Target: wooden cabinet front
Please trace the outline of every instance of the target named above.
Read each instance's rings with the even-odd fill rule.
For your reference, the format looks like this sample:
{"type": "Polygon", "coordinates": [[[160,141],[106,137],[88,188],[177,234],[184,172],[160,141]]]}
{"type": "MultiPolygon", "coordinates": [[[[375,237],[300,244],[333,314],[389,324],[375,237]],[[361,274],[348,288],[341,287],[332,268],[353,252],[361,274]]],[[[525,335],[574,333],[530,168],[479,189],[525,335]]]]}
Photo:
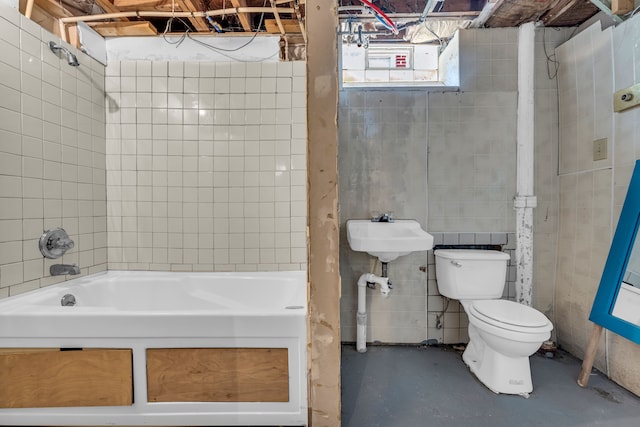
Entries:
{"type": "Polygon", "coordinates": [[[147,349],[148,402],[289,402],[288,352],[286,348],[172,348],[170,349],[147,349]]]}
{"type": "Polygon", "coordinates": [[[132,349],[94,349],[63,351],[59,349],[0,349],[0,408],[67,407],[92,406],[114,406],[133,405],[132,359],[132,349]]]}

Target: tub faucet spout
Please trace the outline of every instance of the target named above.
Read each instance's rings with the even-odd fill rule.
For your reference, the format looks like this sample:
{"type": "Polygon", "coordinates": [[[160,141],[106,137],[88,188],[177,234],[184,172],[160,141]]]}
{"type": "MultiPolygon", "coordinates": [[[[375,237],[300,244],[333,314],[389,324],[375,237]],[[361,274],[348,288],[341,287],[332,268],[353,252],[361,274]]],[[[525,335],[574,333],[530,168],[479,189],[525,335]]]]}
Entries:
{"type": "Polygon", "coordinates": [[[55,264],[50,266],[50,273],[52,276],[65,275],[75,275],[80,274],[80,267],[74,264],[73,265],[65,264],[55,264]]]}

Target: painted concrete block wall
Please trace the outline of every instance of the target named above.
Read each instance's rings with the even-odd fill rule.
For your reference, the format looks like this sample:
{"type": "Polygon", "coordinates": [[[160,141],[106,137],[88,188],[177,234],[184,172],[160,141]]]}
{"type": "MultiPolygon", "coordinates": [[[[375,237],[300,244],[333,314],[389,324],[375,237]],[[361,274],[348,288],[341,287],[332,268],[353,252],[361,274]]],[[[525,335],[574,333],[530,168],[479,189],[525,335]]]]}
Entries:
{"type": "MultiPolygon", "coordinates": [[[[338,155],[340,219],[341,228],[340,263],[342,287],[341,310],[341,336],[343,341],[355,341],[357,292],[356,283],[361,274],[371,272],[380,274],[380,264],[374,270],[371,256],[365,253],[352,251],[347,244],[345,222],[349,219],[364,219],[372,217],[375,213],[392,211],[396,218],[416,220],[426,228],[427,190],[426,172],[427,154],[426,134],[427,130],[427,94],[423,91],[372,91],[346,90],[339,93],[338,131],[339,151],[338,155]]],[[[418,252],[397,259],[389,264],[389,275],[394,285],[391,295],[386,298],[381,297],[379,290],[368,290],[368,337],[384,342],[419,342],[425,339],[426,325],[427,274],[419,268],[426,265],[426,252],[418,252]]]]}
{"type": "Polygon", "coordinates": [[[109,250],[109,269],[208,271],[304,270],[306,266],[306,98],[305,64],[301,62],[202,62],[133,60],[110,62],[106,70],[107,114],[107,174],[109,250]]]}
{"type": "Polygon", "coordinates": [[[77,276],[49,276],[49,265],[56,263],[74,263],[80,266],[83,275],[105,270],[107,265],[105,152],[104,66],[72,48],[80,63],[80,67],[72,67],[48,48],[48,41],[61,42],[4,2],[0,2],[0,129],[0,298],[39,288],[77,276]],[[44,259],[38,249],[38,240],[44,229],[63,226],[75,242],[75,248],[62,258],[55,260],[44,259]]]}
{"type": "MultiPolygon", "coordinates": [[[[560,95],[560,198],[556,298],[556,324],[559,343],[580,358],[584,353],[592,326],[588,317],[601,276],[635,161],[640,155],[637,141],[640,136],[635,125],[640,117],[636,110],[620,113],[612,113],[612,92],[637,82],[640,76],[634,71],[640,61],[634,45],[640,33],[640,20],[636,17],[613,29],[601,30],[599,24],[593,25],[558,48],[557,53],[561,66],[559,79],[560,95]],[[593,161],[591,156],[593,139],[608,137],[608,156],[607,160],[593,161]]],[[[599,345],[595,366],[610,375],[612,379],[635,393],[640,395],[640,370],[628,361],[640,358],[640,346],[607,331],[599,345]]]]}
{"type": "Polygon", "coordinates": [[[461,92],[429,93],[429,124],[428,128],[429,150],[428,174],[429,190],[429,230],[441,232],[506,232],[515,230],[515,216],[513,212],[513,197],[515,193],[515,152],[517,85],[517,29],[494,29],[490,30],[466,30],[460,32],[461,92]]]}
{"type": "MultiPolygon", "coordinates": [[[[385,115],[384,100],[376,110],[376,96],[383,99],[379,92],[342,91],[340,95],[339,129],[340,135],[340,198],[342,233],[346,219],[368,217],[372,210],[403,209],[421,222],[420,211],[425,205],[429,213],[426,229],[443,241],[451,244],[492,243],[503,244],[506,251],[515,249],[513,199],[515,191],[516,109],[517,99],[517,29],[477,29],[461,31],[461,92],[428,92],[427,123],[428,156],[426,173],[415,160],[402,166],[389,164],[384,160],[383,144],[374,144],[366,132],[385,115]],[[391,195],[385,185],[400,168],[403,180],[413,176],[412,186],[421,179],[427,178],[428,190],[395,184],[391,195]],[[380,202],[390,197],[397,202],[392,206],[380,202]],[[362,101],[368,99],[367,109],[361,110],[362,101]]],[[[447,303],[437,292],[433,253],[429,252],[426,259],[422,254],[413,254],[391,263],[390,272],[402,282],[392,293],[401,292],[397,298],[382,299],[378,293],[369,291],[369,338],[385,342],[419,342],[428,338],[450,343],[466,341],[467,316],[457,302],[450,303],[444,316],[440,313],[447,303]],[[426,279],[418,268],[427,265],[426,279]],[[399,298],[404,294],[411,297],[410,302],[399,298]]],[[[552,317],[555,270],[557,218],[557,163],[558,141],[556,80],[552,69],[550,79],[547,72],[548,56],[558,44],[568,37],[569,31],[547,29],[536,32],[536,188],[540,208],[535,211],[534,305],[552,317]]],[[[355,340],[356,282],[360,274],[371,271],[370,256],[351,252],[344,236],[341,243],[341,269],[343,285],[342,312],[343,341],[355,340]]],[[[423,142],[396,137],[393,126],[385,142],[391,140],[395,148],[411,151],[416,159],[424,159],[423,142]]],[[[506,279],[505,298],[514,298],[515,266],[511,266],[506,279]]],[[[414,96],[409,103],[426,92],[408,92],[414,96]]]]}

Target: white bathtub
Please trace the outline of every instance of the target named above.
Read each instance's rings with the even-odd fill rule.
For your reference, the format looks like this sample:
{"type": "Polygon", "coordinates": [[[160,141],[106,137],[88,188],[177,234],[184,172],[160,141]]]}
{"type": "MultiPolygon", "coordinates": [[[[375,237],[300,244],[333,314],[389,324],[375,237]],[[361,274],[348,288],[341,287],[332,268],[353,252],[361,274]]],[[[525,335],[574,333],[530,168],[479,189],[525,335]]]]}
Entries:
{"type": "Polygon", "coordinates": [[[62,283],[0,301],[0,349],[15,348],[92,348],[132,350],[133,404],[126,406],[8,408],[0,409],[0,425],[307,425],[306,346],[306,272],[242,273],[186,273],[109,271],[62,283]],[[165,348],[269,348],[286,349],[288,356],[288,402],[148,402],[146,350],[165,348]],[[75,295],[76,306],[61,306],[61,298],[66,294],[75,295]]]}

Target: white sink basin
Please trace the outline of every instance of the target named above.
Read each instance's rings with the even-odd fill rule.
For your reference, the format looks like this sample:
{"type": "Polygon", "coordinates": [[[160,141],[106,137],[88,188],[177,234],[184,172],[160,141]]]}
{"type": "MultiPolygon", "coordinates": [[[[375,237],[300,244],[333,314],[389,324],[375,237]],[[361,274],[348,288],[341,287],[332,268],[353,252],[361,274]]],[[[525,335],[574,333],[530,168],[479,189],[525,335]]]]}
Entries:
{"type": "Polygon", "coordinates": [[[369,220],[348,220],[346,224],[347,232],[347,239],[352,250],[366,252],[378,258],[382,262],[389,262],[415,251],[425,251],[433,248],[433,236],[421,229],[420,224],[414,220],[396,220],[392,222],[373,222],[369,220]]]}

